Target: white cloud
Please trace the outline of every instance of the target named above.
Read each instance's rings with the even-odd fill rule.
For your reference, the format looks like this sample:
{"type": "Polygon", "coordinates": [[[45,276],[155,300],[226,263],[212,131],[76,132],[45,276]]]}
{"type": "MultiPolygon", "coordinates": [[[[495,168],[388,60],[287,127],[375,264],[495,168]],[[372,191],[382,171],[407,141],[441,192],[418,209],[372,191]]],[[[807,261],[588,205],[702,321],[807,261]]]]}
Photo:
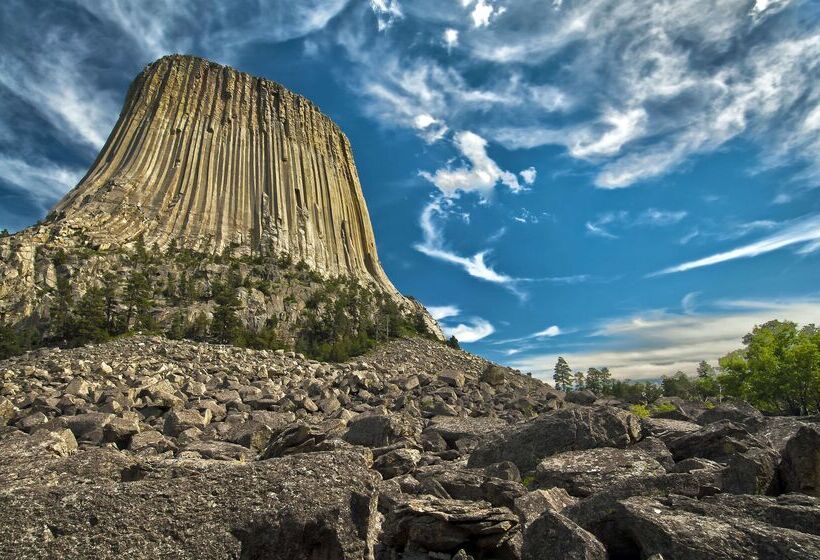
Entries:
{"type": "Polygon", "coordinates": [[[670,274],[718,264],[736,259],[751,258],[792,245],[805,244],[804,249],[808,247],[810,252],[815,250],[816,244],[810,243],[820,239],[820,214],[813,214],[798,220],[783,228],[777,233],[752,243],[727,251],[719,253],[703,258],[673,266],[652,274],[652,276],[670,274]]]}
{"type": "Polygon", "coordinates": [[[57,202],[65,192],[74,186],[85,173],[80,169],[66,167],[54,164],[47,160],[31,158],[24,160],[0,154],[0,179],[24,192],[34,200],[43,210],[47,210],[57,202]]]}
{"type": "Polygon", "coordinates": [[[511,362],[511,366],[547,377],[551,375],[553,367],[559,355],[563,355],[574,370],[585,370],[590,367],[609,367],[616,378],[646,379],[671,374],[678,370],[694,373],[699,360],[707,360],[714,364],[718,358],[733,350],[742,346],[741,338],[756,325],[775,318],[792,320],[802,324],[816,322],[820,312],[820,301],[813,299],[781,301],[746,301],[720,302],[717,312],[709,314],[678,314],[661,311],[651,312],[605,321],[594,334],[601,339],[589,345],[593,348],[588,351],[542,353],[523,357],[511,362]]]}
{"type": "Polygon", "coordinates": [[[443,41],[449,53],[454,47],[458,46],[459,33],[458,29],[448,28],[443,32],[443,41]]]}
{"type": "Polygon", "coordinates": [[[464,323],[460,323],[456,325],[441,325],[446,335],[455,336],[459,342],[468,343],[472,343],[487,337],[494,333],[495,329],[492,324],[485,320],[480,318],[473,318],[464,323]]]}
{"type": "Polygon", "coordinates": [[[473,6],[470,16],[474,27],[485,27],[489,25],[491,19],[506,12],[506,8],[493,6],[489,0],[462,0],[462,6],[467,7],[473,6]]]}
{"type": "Polygon", "coordinates": [[[524,190],[514,173],[501,169],[497,163],[488,155],[486,149],[487,143],[485,139],[471,131],[462,131],[455,134],[454,143],[458,151],[467,160],[468,164],[454,169],[450,168],[438,169],[435,173],[421,172],[420,175],[435,185],[445,197],[452,197],[457,196],[459,192],[478,192],[483,199],[488,199],[494,188],[499,182],[505,185],[513,192],[519,192],[524,190]]]}
{"type": "Polygon", "coordinates": [[[440,196],[434,198],[425,206],[420,217],[420,224],[423,236],[423,241],[415,245],[415,249],[428,256],[460,267],[470,276],[492,283],[502,285],[523,299],[526,295],[517,288],[518,279],[499,272],[486,263],[485,259],[489,251],[481,251],[469,257],[462,256],[446,248],[443,231],[437,222],[446,217],[447,211],[446,207],[452,205],[452,201],[440,196]]]}
{"type": "Polygon", "coordinates": [[[460,315],[460,311],[459,307],[452,305],[448,305],[444,306],[426,306],[426,308],[433,318],[438,321],[444,319],[460,315]]]}
{"type": "MultiPolygon", "coordinates": [[[[731,0],[693,0],[686,2],[595,0],[550,5],[542,0],[522,0],[507,4],[502,18],[500,4],[483,0],[462,0],[473,28],[461,31],[451,65],[445,67],[423,50],[397,42],[375,47],[359,43],[350,51],[362,64],[362,81],[379,86],[367,89],[376,102],[370,110],[385,122],[406,127],[409,123],[398,105],[411,106],[413,116],[424,110],[456,130],[471,129],[484,138],[512,149],[550,144],[564,147],[570,156],[591,166],[598,187],[620,189],[674,172],[697,155],[714,151],[740,136],[761,147],[760,169],[791,163],[804,167],[801,177],[817,185],[820,181],[820,85],[813,77],[820,54],[820,37],[812,23],[807,2],[731,0]],[[422,91],[438,94],[425,102],[422,91]]],[[[460,15],[457,2],[432,11],[427,1],[407,7],[423,38],[425,22],[430,25],[430,42],[440,43],[442,30],[454,27],[460,15]]]]}
{"type": "Polygon", "coordinates": [[[689,314],[694,313],[696,306],[696,300],[700,293],[696,291],[687,293],[681,300],[681,308],[684,313],[689,314]]]}
{"type": "Polygon", "coordinates": [[[0,88],[5,89],[5,95],[15,96],[46,120],[67,143],[79,144],[94,149],[101,148],[116,119],[118,106],[113,92],[100,87],[83,70],[82,62],[88,55],[88,47],[75,39],[52,33],[42,37],[38,44],[42,52],[35,52],[25,49],[3,51],[0,55],[0,88]]]}
{"type": "Polygon", "coordinates": [[[397,0],[370,0],[371,8],[377,16],[378,30],[382,31],[392,26],[395,21],[403,17],[403,13],[400,5],[397,0]]]}
{"type": "Polygon", "coordinates": [[[685,211],[660,210],[655,208],[650,208],[638,214],[633,214],[628,211],[607,212],[598,215],[595,220],[586,222],[585,227],[589,234],[614,240],[619,236],[609,231],[613,227],[625,228],[646,227],[662,227],[674,225],[680,222],[689,214],[685,211]]]}
{"type": "Polygon", "coordinates": [[[560,335],[561,331],[559,327],[555,325],[552,325],[541,331],[537,332],[532,335],[534,338],[547,337],[554,337],[560,335]]]}
{"type": "Polygon", "coordinates": [[[537,177],[537,171],[533,166],[518,172],[525,184],[530,185],[534,184],[537,177]]]}

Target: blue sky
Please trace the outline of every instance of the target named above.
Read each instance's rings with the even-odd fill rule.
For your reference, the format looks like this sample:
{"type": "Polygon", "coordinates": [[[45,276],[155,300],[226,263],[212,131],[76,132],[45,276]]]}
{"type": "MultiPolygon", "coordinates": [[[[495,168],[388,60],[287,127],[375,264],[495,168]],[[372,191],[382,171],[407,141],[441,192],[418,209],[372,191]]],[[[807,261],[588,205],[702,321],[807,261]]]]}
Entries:
{"type": "Polygon", "coordinates": [[[113,126],[130,80],[149,62],[171,52],[196,54],[272,79],[312,99],[346,131],[354,149],[383,264],[398,289],[421,300],[469,350],[522,369],[548,376],[559,353],[576,369],[607,366],[619,377],[650,378],[712,360],[739,345],[740,337],[756,324],[774,317],[820,323],[820,5],[810,0],[317,0],[254,2],[67,0],[59,1],[5,0],[0,9],[0,228],[19,230],[38,220],[83,175],[113,126]]]}

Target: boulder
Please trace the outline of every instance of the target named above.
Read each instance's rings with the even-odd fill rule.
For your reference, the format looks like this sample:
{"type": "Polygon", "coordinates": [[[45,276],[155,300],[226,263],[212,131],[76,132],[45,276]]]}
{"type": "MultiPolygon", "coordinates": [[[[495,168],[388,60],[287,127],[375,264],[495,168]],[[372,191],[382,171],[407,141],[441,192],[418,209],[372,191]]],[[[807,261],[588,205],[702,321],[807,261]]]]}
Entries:
{"type": "Polygon", "coordinates": [[[445,370],[439,374],[439,379],[448,385],[455,388],[460,388],[464,386],[465,382],[465,375],[460,371],[452,369],[447,369],[449,370],[445,370]]]}
{"type": "Polygon", "coordinates": [[[421,458],[421,452],[415,449],[401,448],[386,453],[378,457],[373,464],[373,468],[381,474],[385,480],[401,475],[410,473],[414,471],[421,458]]]}
{"type": "Polygon", "coordinates": [[[578,499],[571,496],[562,488],[552,488],[548,489],[538,489],[522,495],[515,499],[513,510],[519,515],[522,525],[528,525],[540,516],[544,511],[548,510],[559,513],[564,509],[569,506],[577,503],[578,499]]]}
{"type": "Polygon", "coordinates": [[[349,443],[373,448],[386,446],[405,439],[417,442],[421,433],[421,425],[417,420],[408,416],[397,414],[362,414],[351,420],[348,424],[348,429],[342,438],[349,443]]]}
{"type": "Polygon", "coordinates": [[[468,466],[477,467],[508,460],[516,464],[522,473],[532,471],[542,459],[564,451],[590,449],[601,447],[624,447],[640,439],[641,430],[637,416],[619,409],[591,407],[572,407],[546,413],[527,423],[514,427],[477,447],[469,458],[468,466]]]}
{"type": "Polygon", "coordinates": [[[820,559],[820,537],[789,528],[760,521],[735,509],[728,515],[713,516],[692,498],[671,497],[663,499],[632,497],[617,503],[609,515],[611,525],[605,533],[599,536],[613,557],[633,558],[646,558],[659,554],[666,560],[734,560],[746,559],[773,560],[820,559]]]}
{"type": "Polygon", "coordinates": [[[493,386],[497,386],[502,385],[505,381],[505,369],[502,367],[495,364],[489,363],[482,373],[480,379],[481,381],[493,386]]]}
{"type": "Polygon", "coordinates": [[[490,556],[518,531],[518,518],[508,508],[492,507],[488,502],[441,499],[430,495],[406,500],[397,504],[385,521],[383,539],[386,545],[398,551],[423,549],[428,551],[441,552],[455,551],[461,548],[468,551],[483,551],[485,556],[490,556]]]}
{"type": "Polygon", "coordinates": [[[648,436],[653,436],[661,440],[668,445],[670,441],[680,437],[700,430],[701,426],[692,422],[660,418],[642,418],[641,424],[644,434],[648,436]]]}
{"type": "Polygon", "coordinates": [[[747,402],[739,400],[727,400],[711,408],[706,408],[697,418],[697,422],[702,425],[706,425],[720,421],[729,421],[739,423],[744,423],[751,419],[763,419],[762,413],[747,402]]]}
{"type": "Polygon", "coordinates": [[[605,447],[589,450],[563,452],[544,459],[537,466],[535,480],[539,487],[546,488],[556,487],[566,489],[571,496],[585,497],[605,489],[617,482],[622,482],[632,479],[665,474],[666,470],[660,463],[641,450],[609,448],[605,447]]]}
{"type": "Polygon", "coordinates": [[[547,509],[540,516],[527,526],[524,536],[522,560],[607,560],[607,553],[605,548],[594,536],[561,514],[547,509]]]}
{"type": "Polygon", "coordinates": [[[568,391],[565,397],[566,402],[582,405],[592,405],[597,400],[597,396],[592,391],[586,390],[582,390],[578,391],[568,391]]]}
{"type": "Polygon", "coordinates": [[[440,435],[450,448],[455,448],[458,441],[463,440],[477,441],[500,433],[508,427],[508,423],[497,418],[453,416],[434,416],[424,433],[435,433],[440,435]]]}
{"type": "MultiPolygon", "coordinates": [[[[0,492],[0,550],[10,558],[106,559],[111,558],[196,558],[200,560],[234,558],[282,558],[316,558],[346,560],[372,560],[375,537],[376,479],[357,453],[334,452],[315,456],[300,455],[249,464],[193,462],[184,468],[158,463],[145,470],[143,477],[124,482],[98,480],[96,485],[70,484],[64,479],[60,486],[14,485],[14,492],[0,492]]],[[[53,464],[55,475],[60,464],[53,464]]]]}
{"type": "Polygon", "coordinates": [[[788,441],[783,452],[780,468],[780,476],[785,492],[799,492],[813,496],[820,497],[820,426],[814,425],[805,425],[799,429],[795,435],[788,441]]]}

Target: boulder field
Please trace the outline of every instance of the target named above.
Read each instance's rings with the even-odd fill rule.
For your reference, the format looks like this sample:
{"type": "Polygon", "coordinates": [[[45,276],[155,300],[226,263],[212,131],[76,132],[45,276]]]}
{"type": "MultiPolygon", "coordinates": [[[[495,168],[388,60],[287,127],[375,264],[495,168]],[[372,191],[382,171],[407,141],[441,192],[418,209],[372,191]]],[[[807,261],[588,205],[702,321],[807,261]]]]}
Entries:
{"type": "Polygon", "coordinates": [[[533,378],[424,338],[396,340],[352,361],[339,364],[316,362],[291,352],[260,351],[136,336],[70,350],[42,349],[0,363],[0,558],[31,559],[135,558],[385,560],[575,560],[683,560],[820,559],[820,423],[817,418],[769,418],[740,403],[725,403],[709,410],[686,403],[676,418],[639,418],[615,401],[598,401],[593,394],[568,396],[533,378]]]}

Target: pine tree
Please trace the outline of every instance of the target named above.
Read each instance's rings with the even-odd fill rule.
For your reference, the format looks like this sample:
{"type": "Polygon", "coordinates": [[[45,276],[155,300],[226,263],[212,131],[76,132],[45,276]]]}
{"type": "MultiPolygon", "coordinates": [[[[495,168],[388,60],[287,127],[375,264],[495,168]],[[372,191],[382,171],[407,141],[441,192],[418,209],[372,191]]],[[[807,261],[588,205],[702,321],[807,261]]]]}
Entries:
{"type": "Polygon", "coordinates": [[[575,380],[575,390],[580,391],[586,389],[586,385],[585,376],[583,372],[579,370],[575,372],[574,378],[575,380]]]}
{"type": "Polygon", "coordinates": [[[446,344],[451,348],[458,349],[460,349],[460,346],[459,342],[455,336],[453,335],[448,339],[446,344]]]}
{"type": "Polygon", "coordinates": [[[127,309],[126,314],[124,328],[127,331],[131,329],[132,320],[135,320],[135,326],[145,330],[150,330],[153,326],[153,320],[151,316],[150,311],[153,305],[153,290],[150,280],[146,274],[140,270],[134,269],[130,275],[125,289],[124,300],[127,309]]]}
{"type": "Polygon", "coordinates": [[[217,284],[213,288],[216,305],[213,316],[212,329],[212,334],[216,341],[224,344],[235,343],[242,333],[242,323],[238,316],[239,303],[237,291],[235,287],[231,285],[224,286],[217,284]]]}
{"type": "Polygon", "coordinates": [[[53,335],[60,340],[67,340],[70,336],[70,315],[73,299],[70,286],[69,277],[63,274],[58,274],[57,279],[57,291],[54,303],[50,308],[50,315],[53,335]]]}
{"type": "Polygon", "coordinates": [[[102,292],[104,302],[106,325],[106,330],[111,334],[117,334],[116,318],[115,313],[120,290],[119,277],[114,273],[109,273],[104,276],[102,292]]]}
{"type": "Polygon", "coordinates": [[[4,359],[21,353],[22,349],[17,331],[9,325],[0,323],[0,359],[4,359]]]}
{"type": "Polygon", "coordinates": [[[102,289],[94,287],[86,291],[72,312],[70,337],[71,343],[76,345],[91,342],[98,342],[106,340],[109,336],[107,327],[105,297],[102,289]]]}
{"type": "Polygon", "coordinates": [[[698,365],[696,370],[699,378],[701,379],[710,377],[714,372],[714,368],[709,364],[705,361],[701,361],[698,365]]]}
{"type": "Polygon", "coordinates": [[[589,367],[587,371],[586,376],[586,388],[591,391],[597,394],[601,393],[603,389],[603,380],[601,371],[598,369],[593,367],[589,367]]]}
{"type": "Polygon", "coordinates": [[[567,392],[571,390],[572,388],[573,377],[571,368],[563,357],[559,357],[555,365],[553,377],[556,389],[567,392]]]}

